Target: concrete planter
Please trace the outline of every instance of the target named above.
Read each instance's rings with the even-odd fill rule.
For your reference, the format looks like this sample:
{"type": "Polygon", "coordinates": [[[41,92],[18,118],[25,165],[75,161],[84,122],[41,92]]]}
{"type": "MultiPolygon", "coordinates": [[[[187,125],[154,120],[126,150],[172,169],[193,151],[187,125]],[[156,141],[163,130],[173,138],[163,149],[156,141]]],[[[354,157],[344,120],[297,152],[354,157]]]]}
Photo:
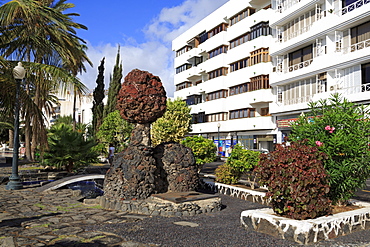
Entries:
{"type": "Polygon", "coordinates": [[[246,228],[274,236],[278,238],[290,240],[302,244],[309,244],[342,236],[361,230],[370,229],[370,203],[355,201],[355,205],[362,206],[362,208],[329,216],[325,216],[314,219],[304,220],[296,220],[274,215],[273,209],[269,208],[243,211],[241,214],[241,224],[246,228]]]}

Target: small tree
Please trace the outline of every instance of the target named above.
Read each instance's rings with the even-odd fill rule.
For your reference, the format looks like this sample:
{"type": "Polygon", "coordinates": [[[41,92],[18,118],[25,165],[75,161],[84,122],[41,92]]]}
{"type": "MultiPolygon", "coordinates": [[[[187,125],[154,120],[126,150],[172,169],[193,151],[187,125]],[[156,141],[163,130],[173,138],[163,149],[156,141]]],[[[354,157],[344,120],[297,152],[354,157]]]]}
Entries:
{"type": "Polygon", "coordinates": [[[238,182],[242,175],[253,170],[255,166],[257,166],[260,159],[260,153],[250,150],[243,149],[243,147],[239,144],[234,147],[230,157],[228,159],[225,164],[221,165],[220,167],[216,169],[216,181],[228,184],[233,184],[238,182]]]}
{"type": "Polygon", "coordinates": [[[358,188],[363,187],[370,173],[370,158],[369,145],[370,122],[368,119],[370,112],[364,106],[360,106],[341,98],[339,94],[334,94],[327,100],[322,100],[315,102],[309,103],[310,110],[309,117],[303,115],[292,126],[292,134],[290,138],[294,141],[301,140],[305,140],[308,145],[316,147],[321,151],[328,155],[328,159],[324,160],[324,166],[329,175],[330,193],[330,197],[334,203],[345,203],[351,198],[358,188]]]}
{"type": "Polygon", "coordinates": [[[104,109],[104,117],[105,117],[110,113],[118,109],[116,107],[117,101],[117,96],[121,87],[121,82],[123,75],[122,73],[123,69],[122,63],[120,60],[120,46],[118,46],[118,50],[116,58],[116,63],[113,69],[113,76],[111,76],[110,80],[107,103],[104,109]]]}
{"type": "Polygon", "coordinates": [[[100,65],[98,68],[99,73],[96,81],[97,85],[93,92],[93,105],[92,110],[93,118],[92,122],[93,132],[94,136],[97,132],[102,122],[103,118],[104,105],[103,100],[105,96],[104,87],[104,63],[105,59],[104,57],[101,61],[100,65]]]}
{"type": "Polygon", "coordinates": [[[53,125],[50,130],[48,140],[49,149],[45,152],[44,157],[43,164],[51,165],[55,166],[59,168],[64,167],[68,172],[72,172],[76,168],[79,166],[86,165],[97,161],[97,155],[92,149],[95,145],[95,141],[92,139],[85,140],[83,133],[75,131],[73,131],[72,126],[68,125],[64,123],[60,123],[62,124],[53,125]]]}
{"type": "Polygon", "coordinates": [[[99,141],[104,144],[106,150],[111,142],[114,146],[117,152],[122,151],[128,144],[132,129],[133,129],[133,125],[129,123],[120,116],[118,109],[108,114],[104,119],[102,124],[99,129],[99,130],[96,136],[99,141]]]}
{"type": "Polygon", "coordinates": [[[196,162],[200,167],[199,169],[201,170],[203,164],[212,162],[216,160],[216,154],[217,148],[213,141],[205,138],[201,136],[191,136],[193,137],[188,137],[184,140],[182,142],[183,145],[192,149],[196,162]]]}
{"type": "Polygon", "coordinates": [[[154,146],[159,145],[160,143],[173,141],[174,142],[180,142],[184,137],[187,134],[191,131],[191,121],[192,117],[190,113],[190,109],[184,101],[179,98],[173,101],[170,99],[167,100],[167,109],[163,116],[157,120],[152,124],[151,135],[152,142],[154,146]]]}

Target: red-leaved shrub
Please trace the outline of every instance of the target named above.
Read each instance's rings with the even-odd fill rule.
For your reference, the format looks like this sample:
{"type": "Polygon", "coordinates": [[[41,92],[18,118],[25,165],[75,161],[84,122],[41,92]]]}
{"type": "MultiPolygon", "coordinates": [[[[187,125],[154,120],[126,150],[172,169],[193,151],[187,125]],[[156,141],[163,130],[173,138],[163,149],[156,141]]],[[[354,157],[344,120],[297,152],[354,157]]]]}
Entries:
{"type": "Polygon", "coordinates": [[[271,205],[275,213],[279,215],[295,219],[303,219],[314,218],[331,213],[331,202],[328,196],[329,191],[328,178],[327,174],[323,166],[322,160],[326,158],[325,154],[321,152],[315,147],[306,146],[301,143],[292,143],[289,145],[277,145],[276,151],[266,154],[261,155],[261,159],[259,165],[255,169],[261,185],[265,185],[269,188],[266,197],[271,197],[271,205]]]}

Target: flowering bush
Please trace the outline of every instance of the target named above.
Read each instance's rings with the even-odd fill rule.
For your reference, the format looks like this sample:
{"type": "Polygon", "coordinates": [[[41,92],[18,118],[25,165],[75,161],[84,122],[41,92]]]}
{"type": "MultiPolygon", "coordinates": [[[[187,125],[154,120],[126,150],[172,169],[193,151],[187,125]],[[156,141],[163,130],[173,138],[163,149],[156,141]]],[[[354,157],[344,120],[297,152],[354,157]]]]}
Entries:
{"type": "Polygon", "coordinates": [[[339,94],[334,94],[327,100],[323,100],[309,103],[310,111],[308,114],[309,118],[304,115],[301,116],[296,123],[292,125],[292,134],[289,140],[305,140],[308,145],[315,147],[328,155],[328,159],[324,160],[324,166],[329,175],[330,195],[331,200],[335,203],[344,203],[351,198],[356,190],[364,186],[366,180],[370,174],[370,154],[368,145],[370,129],[369,112],[364,106],[360,106],[341,98],[339,94]]]}

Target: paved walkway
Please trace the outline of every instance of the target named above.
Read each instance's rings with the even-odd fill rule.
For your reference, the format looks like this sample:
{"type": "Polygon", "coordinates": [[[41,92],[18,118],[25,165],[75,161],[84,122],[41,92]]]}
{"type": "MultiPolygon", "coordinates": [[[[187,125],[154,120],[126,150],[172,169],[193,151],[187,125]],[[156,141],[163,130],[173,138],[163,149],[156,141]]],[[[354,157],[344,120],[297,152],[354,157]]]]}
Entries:
{"type": "MultiPolygon", "coordinates": [[[[240,213],[244,210],[262,208],[262,205],[226,196],[221,195],[222,201],[225,208],[219,212],[188,217],[153,217],[122,213],[123,212],[102,209],[98,206],[82,204],[79,192],[66,189],[61,189],[41,193],[30,187],[15,191],[5,190],[5,185],[0,185],[0,247],[37,246],[88,246],[113,246],[117,247],[122,246],[138,247],[155,246],[213,247],[226,246],[238,247],[247,246],[299,246],[294,243],[286,240],[276,239],[271,236],[245,229],[240,226],[240,213]]],[[[365,230],[310,246],[352,247],[357,246],[370,246],[370,230],[365,230]]],[[[7,174],[9,167],[0,167],[0,173],[7,174]]],[[[218,164],[212,164],[205,167],[211,169],[218,164]]]]}

